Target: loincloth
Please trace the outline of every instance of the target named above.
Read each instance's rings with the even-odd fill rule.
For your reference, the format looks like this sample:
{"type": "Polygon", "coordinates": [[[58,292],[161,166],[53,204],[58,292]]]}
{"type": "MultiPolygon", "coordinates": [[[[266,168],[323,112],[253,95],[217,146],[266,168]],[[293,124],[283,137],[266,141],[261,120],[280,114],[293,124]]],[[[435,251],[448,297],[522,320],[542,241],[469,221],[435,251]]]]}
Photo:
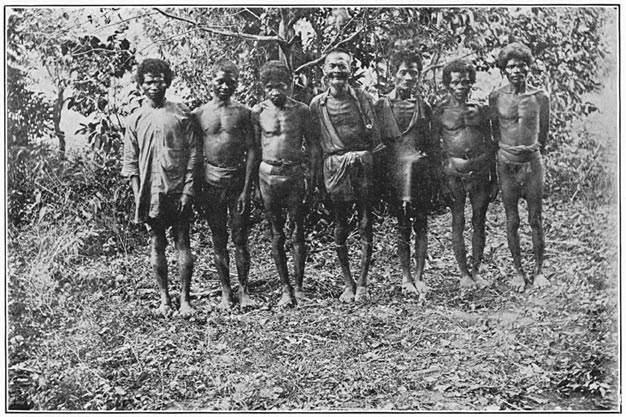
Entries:
{"type": "Polygon", "coordinates": [[[363,198],[368,195],[371,191],[373,183],[373,158],[370,151],[348,151],[344,153],[329,154],[325,155],[324,164],[324,172],[325,186],[331,200],[341,202],[355,201],[359,197],[363,198]]]}
{"type": "Polygon", "coordinates": [[[526,162],[518,162],[510,160],[507,156],[507,154],[499,151],[498,154],[498,162],[500,177],[505,176],[508,178],[514,179],[516,183],[523,187],[526,183],[530,182],[534,175],[538,174],[542,176],[543,174],[543,162],[540,152],[538,156],[526,162]]]}
{"type": "Polygon", "coordinates": [[[245,164],[237,167],[223,167],[217,166],[205,161],[204,166],[204,181],[209,185],[215,187],[227,189],[234,189],[241,190],[245,180],[245,164]]]}
{"type": "Polygon", "coordinates": [[[484,178],[489,176],[490,170],[493,167],[494,161],[491,155],[487,153],[483,154],[473,158],[467,158],[448,155],[444,163],[444,173],[449,176],[457,177],[466,180],[484,179],[484,178]]]}
{"type": "Polygon", "coordinates": [[[499,143],[498,156],[508,161],[508,162],[525,163],[535,160],[541,157],[540,148],[541,150],[541,145],[538,141],[531,145],[519,145],[515,146],[499,143]]]}
{"type": "Polygon", "coordinates": [[[387,186],[393,193],[393,197],[398,201],[419,203],[422,200],[429,198],[432,187],[432,180],[434,176],[433,167],[431,162],[425,154],[412,150],[414,151],[403,154],[396,153],[389,158],[386,164],[387,178],[387,186]]]}
{"type": "Polygon", "coordinates": [[[302,201],[303,196],[305,189],[304,168],[301,162],[282,162],[264,160],[260,163],[259,170],[259,186],[264,203],[268,204],[285,203],[292,202],[297,200],[302,201]]]}

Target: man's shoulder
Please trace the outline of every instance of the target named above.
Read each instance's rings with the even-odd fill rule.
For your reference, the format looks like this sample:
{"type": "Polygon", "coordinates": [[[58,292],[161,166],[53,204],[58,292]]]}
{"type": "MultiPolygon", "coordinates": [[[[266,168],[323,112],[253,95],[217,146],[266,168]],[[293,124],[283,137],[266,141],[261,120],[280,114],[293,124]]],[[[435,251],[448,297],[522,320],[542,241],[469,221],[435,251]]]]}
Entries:
{"type": "Polygon", "coordinates": [[[323,97],[327,95],[327,92],[323,92],[313,97],[309,106],[311,108],[319,104],[323,97]]]}
{"type": "Polygon", "coordinates": [[[533,88],[527,93],[534,95],[540,100],[544,100],[549,99],[549,94],[545,89],[541,88],[533,88]]]}

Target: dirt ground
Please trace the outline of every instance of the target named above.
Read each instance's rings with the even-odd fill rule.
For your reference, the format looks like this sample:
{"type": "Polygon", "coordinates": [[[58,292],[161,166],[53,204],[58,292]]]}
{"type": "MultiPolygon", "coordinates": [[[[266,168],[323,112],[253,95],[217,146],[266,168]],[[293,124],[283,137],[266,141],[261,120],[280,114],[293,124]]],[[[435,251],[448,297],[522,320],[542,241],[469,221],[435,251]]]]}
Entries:
{"type": "MultiPolygon", "coordinates": [[[[209,235],[204,224],[195,225],[191,244],[197,262],[191,290],[198,312],[192,319],[153,317],[150,310],[157,306],[158,294],[149,270],[147,244],[130,253],[106,257],[78,259],[68,276],[56,277],[60,283],[50,298],[39,300],[38,309],[29,308],[34,300],[19,283],[26,280],[24,260],[9,258],[9,408],[48,410],[436,410],[619,410],[617,214],[613,206],[590,207],[551,201],[545,206],[545,219],[548,289],[513,293],[507,284],[513,272],[504,229],[504,212],[500,203],[493,204],[488,215],[484,276],[491,284],[487,289],[461,294],[450,242],[450,213],[429,219],[429,257],[426,269],[426,282],[432,290],[425,302],[402,294],[392,218],[380,217],[375,225],[374,260],[370,277],[370,301],[360,304],[343,305],[337,299],[342,290],[340,274],[329,235],[311,233],[304,289],[309,299],[294,308],[276,309],[280,289],[264,221],[256,225],[251,236],[251,292],[259,308],[227,313],[218,310],[220,289],[213,263],[209,235]]],[[[530,232],[523,209],[521,235],[525,269],[532,270],[530,232]]],[[[358,238],[354,233],[349,240],[353,271],[357,271],[358,238]]],[[[173,294],[178,295],[173,248],[168,247],[173,294]]]]}

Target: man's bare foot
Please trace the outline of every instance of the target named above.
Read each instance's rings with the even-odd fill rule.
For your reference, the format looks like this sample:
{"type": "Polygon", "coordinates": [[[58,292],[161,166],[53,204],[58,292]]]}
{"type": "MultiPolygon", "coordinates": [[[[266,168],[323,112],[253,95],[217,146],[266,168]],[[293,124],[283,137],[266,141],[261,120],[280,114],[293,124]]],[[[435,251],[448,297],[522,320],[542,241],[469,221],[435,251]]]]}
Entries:
{"type": "Polygon", "coordinates": [[[232,298],[230,298],[222,296],[222,298],[220,303],[218,306],[219,309],[224,311],[228,311],[232,309],[233,305],[233,301],[232,298]]]}
{"type": "Polygon", "coordinates": [[[292,291],[284,291],[281,298],[278,303],[278,307],[290,307],[295,305],[296,304],[296,300],[293,295],[292,291]]]}
{"type": "Polygon", "coordinates": [[[363,302],[368,300],[369,298],[369,294],[366,286],[357,286],[356,291],[356,293],[354,297],[354,301],[357,302],[363,302]]]}
{"type": "Polygon", "coordinates": [[[354,289],[351,287],[346,287],[343,292],[339,298],[340,302],[353,302],[355,297],[354,289]]]}
{"type": "Polygon", "coordinates": [[[511,288],[515,291],[520,292],[520,293],[524,291],[526,286],[526,280],[524,275],[517,272],[515,276],[511,282],[511,288]]]}
{"type": "Polygon", "coordinates": [[[462,276],[459,283],[459,287],[463,290],[467,290],[474,289],[477,287],[477,283],[468,275],[464,275],[466,276],[462,276]]]}
{"type": "Polygon", "coordinates": [[[305,300],[306,298],[305,294],[302,288],[297,288],[296,286],[295,291],[295,296],[296,300],[300,301],[301,300],[305,300]]]}
{"type": "Polygon", "coordinates": [[[157,316],[161,316],[167,318],[172,315],[173,311],[173,310],[170,304],[161,304],[159,308],[153,310],[154,315],[157,316]]]}
{"type": "Polygon", "coordinates": [[[178,312],[179,317],[187,318],[193,316],[196,310],[192,307],[190,303],[186,302],[182,302],[180,308],[178,312]]]}
{"type": "Polygon", "coordinates": [[[420,280],[416,280],[415,283],[415,288],[416,288],[420,298],[425,298],[428,293],[429,293],[430,289],[425,283],[425,282],[420,280]]]}
{"type": "Polygon", "coordinates": [[[247,292],[241,291],[239,292],[240,308],[247,308],[256,307],[256,304],[252,299],[247,292]]]}
{"type": "Polygon", "coordinates": [[[408,294],[419,295],[419,293],[413,282],[409,281],[403,281],[402,284],[402,292],[408,294]]]}
{"type": "Polygon", "coordinates": [[[479,289],[481,289],[486,288],[489,284],[487,281],[482,278],[479,272],[473,272],[473,279],[479,289]]]}
{"type": "Polygon", "coordinates": [[[539,273],[534,276],[534,281],[533,283],[534,287],[539,288],[543,288],[549,286],[550,284],[549,282],[542,273],[539,273]]]}

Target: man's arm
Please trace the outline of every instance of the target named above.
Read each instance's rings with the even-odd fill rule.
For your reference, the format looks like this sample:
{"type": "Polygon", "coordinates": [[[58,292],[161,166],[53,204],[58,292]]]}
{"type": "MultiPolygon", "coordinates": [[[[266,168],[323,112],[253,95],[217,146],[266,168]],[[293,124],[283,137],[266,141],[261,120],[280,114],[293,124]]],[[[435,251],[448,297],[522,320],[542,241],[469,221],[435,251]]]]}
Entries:
{"type": "Polygon", "coordinates": [[[189,151],[188,156],[189,154],[185,174],[185,183],[183,193],[193,197],[195,193],[194,183],[197,179],[195,177],[195,172],[199,158],[199,128],[198,128],[194,117],[188,116],[185,132],[185,142],[186,146],[189,151]]]}
{"type": "Polygon", "coordinates": [[[540,107],[539,120],[539,129],[538,140],[541,145],[541,150],[543,154],[544,152],[548,137],[550,118],[550,102],[548,94],[544,91],[540,91],[537,95],[540,107]]]}
{"type": "Polygon", "coordinates": [[[498,114],[497,106],[498,96],[498,91],[492,91],[489,96],[489,113],[490,117],[492,134],[493,140],[496,146],[496,148],[501,139],[500,132],[498,114]]]}
{"type": "Polygon", "coordinates": [[[244,135],[247,145],[246,167],[244,187],[242,193],[239,198],[237,204],[237,209],[242,215],[246,210],[250,200],[250,193],[254,178],[258,168],[257,153],[257,147],[255,143],[254,135],[252,125],[251,112],[247,107],[242,110],[243,114],[242,121],[243,125],[242,134],[244,135]]]}
{"type": "Polygon", "coordinates": [[[311,142],[316,144],[319,151],[317,177],[313,179],[316,180],[316,185],[323,197],[325,194],[325,187],[323,175],[323,150],[321,146],[321,141],[320,120],[319,118],[317,102],[314,98],[309,107],[310,121],[308,125],[308,136],[311,142]]]}
{"type": "Polygon", "coordinates": [[[136,133],[132,128],[131,123],[127,123],[125,130],[124,141],[124,148],[123,163],[121,175],[129,178],[135,200],[137,200],[139,196],[139,189],[140,185],[139,176],[140,173],[138,160],[139,150],[136,133]]]}
{"type": "Polygon", "coordinates": [[[322,174],[321,165],[322,161],[321,148],[319,144],[319,138],[315,133],[313,125],[314,122],[309,107],[303,106],[301,113],[301,119],[303,122],[303,129],[306,146],[310,154],[311,184],[307,193],[310,194],[316,186],[322,191],[319,184],[323,182],[323,178],[320,182],[320,177],[322,174]]]}
{"type": "Polygon", "coordinates": [[[482,128],[483,132],[483,140],[486,147],[486,151],[491,157],[488,159],[491,185],[490,194],[490,201],[492,202],[496,200],[499,189],[498,184],[496,161],[496,154],[498,147],[497,143],[493,139],[493,132],[490,106],[481,105],[482,128]]]}

